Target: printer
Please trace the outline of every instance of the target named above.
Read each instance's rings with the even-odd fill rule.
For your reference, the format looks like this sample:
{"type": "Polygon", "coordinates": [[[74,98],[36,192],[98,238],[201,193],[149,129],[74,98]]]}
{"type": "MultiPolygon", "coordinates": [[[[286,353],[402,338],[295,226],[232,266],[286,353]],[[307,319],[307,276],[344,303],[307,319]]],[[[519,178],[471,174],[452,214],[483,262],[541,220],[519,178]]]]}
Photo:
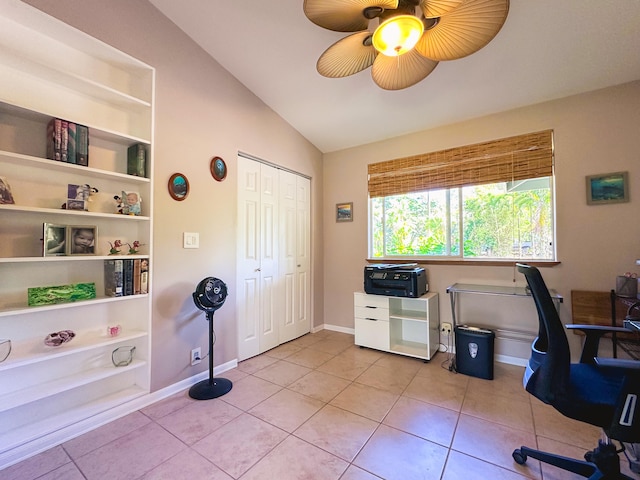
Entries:
{"type": "Polygon", "coordinates": [[[425,269],[414,263],[411,264],[373,264],[365,266],[364,271],[364,289],[367,294],[374,294],[390,296],[418,298],[423,295],[428,291],[428,287],[425,269]]]}

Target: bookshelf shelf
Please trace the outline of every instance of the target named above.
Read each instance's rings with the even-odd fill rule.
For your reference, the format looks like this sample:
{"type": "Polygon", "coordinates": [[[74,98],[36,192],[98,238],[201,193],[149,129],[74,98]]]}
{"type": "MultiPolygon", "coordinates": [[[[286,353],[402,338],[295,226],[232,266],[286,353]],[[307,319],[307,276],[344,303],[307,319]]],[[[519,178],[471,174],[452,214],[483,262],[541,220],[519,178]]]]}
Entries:
{"type": "Polygon", "coordinates": [[[0,11],[0,78],[4,79],[0,95],[0,175],[10,186],[14,204],[0,204],[0,277],[12,280],[0,283],[0,337],[12,340],[12,352],[0,366],[0,468],[43,449],[47,439],[64,440],[88,429],[97,416],[105,420],[150,391],[151,297],[148,293],[115,297],[105,296],[105,262],[113,259],[152,260],[153,202],[153,160],[154,68],[18,0],[7,0],[0,11]],[[47,158],[47,126],[53,117],[89,127],[88,167],[47,158]],[[42,256],[43,224],[96,227],[95,255],[42,256]],[[95,283],[97,299],[33,307],[27,306],[27,288],[40,286],[65,285],[73,283],[95,283]],[[69,185],[86,185],[98,191],[88,200],[88,211],[63,209],[69,185]],[[127,148],[143,143],[146,154],[146,178],[128,174],[127,148]],[[137,192],[142,199],[142,215],[136,216],[117,214],[117,197],[125,192],[137,192]],[[111,350],[120,345],[136,347],[135,361],[126,367],[112,367],[111,350]],[[76,338],[60,347],[47,347],[42,343],[47,334],[66,329],[74,330],[76,338]],[[124,243],[141,242],[141,255],[108,255],[111,244],[117,239],[124,243]],[[116,337],[107,337],[107,326],[121,325],[123,333],[116,337]]]}

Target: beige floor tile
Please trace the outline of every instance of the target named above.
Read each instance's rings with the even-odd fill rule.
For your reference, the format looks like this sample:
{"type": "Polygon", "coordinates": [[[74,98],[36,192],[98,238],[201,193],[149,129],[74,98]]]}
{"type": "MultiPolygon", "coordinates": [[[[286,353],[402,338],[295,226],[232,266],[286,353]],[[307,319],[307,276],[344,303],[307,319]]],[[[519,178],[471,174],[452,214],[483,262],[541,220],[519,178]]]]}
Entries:
{"type": "Polygon", "coordinates": [[[289,342],[287,343],[301,348],[306,348],[326,338],[326,335],[321,334],[322,331],[317,333],[310,333],[289,342]]]}
{"type": "Polygon", "coordinates": [[[473,416],[518,429],[534,432],[531,404],[528,398],[524,398],[517,396],[509,396],[493,395],[489,392],[479,392],[472,388],[473,383],[470,383],[463,404],[461,412],[465,414],[473,416]]]}
{"type": "Polygon", "coordinates": [[[319,410],[323,407],[324,403],[322,402],[287,389],[283,389],[251,409],[249,413],[271,424],[291,433],[311,417],[319,410]]]}
{"type": "Polygon", "coordinates": [[[461,414],[452,445],[452,449],[531,478],[540,479],[540,467],[538,462],[529,462],[524,466],[518,465],[512,458],[513,450],[523,445],[534,445],[535,437],[533,433],[515,429],[466,415],[461,414]]]}
{"type": "Polygon", "coordinates": [[[351,339],[335,338],[331,337],[320,341],[309,346],[310,349],[318,350],[334,355],[336,355],[346,350],[355,344],[353,342],[353,336],[351,339]]]}
{"type": "Polygon", "coordinates": [[[222,400],[242,410],[246,411],[282,389],[280,386],[251,375],[244,378],[234,383],[232,390],[220,398],[222,400]]]}
{"type": "Polygon", "coordinates": [[[348,463],[322,450],[295,437],[290,436],[270,452],[243,476],[241,480],[263,480],[267,479],[288,480],[338,480],[347,467],[348,463]]]}
{"type": "Polygon", "coordinates": [[[237,368],[241,371],[248,374],[252,374],[278,361],[278,359],[267,355],[259,355],[243,361],[239,363],[237,368]]]}
{"type": "Polygon", "coordinates": [[[73,439],[63,444],[65,450],[71,458],[75,459],[113,441],[150,423],[150,419],[139,412],[132,413],[73,439]]]}
{"type": "Polygon", "coordinates": [[[177,411],[173,414],[165,416],[157,420],[158,423],[182,441],[188,445],[193,444],[240,415],[243,411],[219,399],[212,399],[195,401],[182,409],[177,411]]]}
{"type": "Polygon", "coordinates": [[[151,419],[156,420],[172,413],[196,401],[187,396],[189,391],[185,390],[178,393],[152,404],[140,410],[145,415],[151,419]]]}
{"type": "Polygon", "coordinates": [[[443,470],[447,456],[448,450],[442,446],[386,426],[382,424],[355,459],[353,464],[386,480],[399,480],[416,479],[439,480],[443,470]]]}
{"type": "Polygon", "coordinates": [[[380,480],[380,477],[376,476],[361,469],[351,464],[340,479],[341,480],[380,480]]]}
{"type": "Polygon", "coordinates": [[[300,350],[304,348],[291,343],[285,343],[266,352],[265,351],[265,355],[279,359],[283,359],[300,350]]]}
{"type": "Polygon", "coordinates": [[[527,477],[511,471],[455,451],[451,451],[447,460],[442,480],[525,480],[527,477]]]}
{"type": "Polygon", "coordinates": [[[294,432],[296,436],[347,461],[351,462],[377,428],[379,423],[339,408],[327,405],[294,432]]]}
{"type": "Polygon", "coordinates": [[[193,449],[234,478],[238,478],[254,465],[264,456],[287,437],[287,433],[249,414],[243,414],[233,420],[200,441],[193,445],[193,449]]]}
{"type": "Polygon", "coordinates": [[[287,357],[286,361],[314,369],[325,363],[335,356],[332,354],[310,348],[305,348],[287,357]]]}
{"type": "Polygon", "coordinates": [[[430,378],[416,375],[402,395],[456,411],[460,411],[466,389],[466,384],[437,382],[430,378]]]}
{"type": "Polygon", "coordinates": [[[530,395],[525,389],[522,384],[522,376],[520,375],[513,378],[509,377],[500,379],[496,376],[493,380],[489,380],[472,377],[469,378],[468,385],[468,392],[490,394],[510,399],[529,401],[530,395]]]}
{"type": "Polygon", "coordinates": [[[229,380],[233,383],[249,375],[250,374],[241,370],[240,371],[237,367],[226,371],[218,375],[215,375],[215,378],[225,378],[229,380]]]}
{"type": "Polygon", "coordinates": [[[38,480],[84,480],[85,478],[81,472],[74,463],[69,463],[54,470],[38,478],[38,480]]]}
{"type": "Polygon", "coordinates": [[[192,449],[188,449],[181,452],[142,476],[139,480],[175,480],[188,479],[227,480],[232,480],[232,477],[228,475],[216,466],[192,449]]]}
{"type": "Polygon", "coordinates": [[[263,369],[258,371],[253,374],[255,376],[284,387],[294,382],[308,373],[312,371],[310,368],[294,363],[282,360],[281,360],[263,369]]]}
{"type": "Polygon", "coordinates": [[[340,353],[337,357],[344,357],[370,364],[374,363],[384,355],[384,352],[377,350],[352,345],[352,346],[340,353]]]}
{"type": "Polygon", "coordinates": [[[14,465],[0,471],[0,477],[4,480],[32,480],[38,478],[63,466],[70,463],[71,459],[60,445],[14,465]]]}
{"type": "Polygon", "coordinates": [[[535,430],[536,434],[562,442],[567,444],[579,446],[586,450],[592,449],[597,445],[597,441],[600,436],[601,430],[597,427],[565,417],[550,406],[541,402],[536,399],[532,399],[532,407],[535,430]]]}
{"type": "Polygon", "coordinates": [[[380,366],[373,364],[368,369],[355,379],[355,382],[390,392],[399,395],[405,390],[415,375],[407,370],[400,369],[400,370],[380,366]]]}
{"type": "Polygon", "coordinates": [[[352,382],[317,370],[314,370],[287,387],[290,390],[326,403],[333,399],[337,395],[348,386],[352,382]]]}
{"type": "Polygon", "coordinates": [[[355,380],[359,376],[371,366],[371,362],[364,361],[351,356],[345,356],[341,354],[334,357],[319,367],[317,371],[323,372],[351,381],[355,380]]]}
{"type": "Polygon", "coordinates": [[[402,372],[405,374],[410,374],[415,375],[425,364],[423,360],[389,353],[387,353],[380,357],[374,364],[378,366],[392,369],[397,372],[402,372]]]}
{"type": "Polygon", "coordinates": [[[126,480],[140,476],[156,467],[186,448],[186,445],[155,423],[151,423],[105,445],[75,460],[76,464],[88,480],[101,480],[105,479],[114,480],[126,480]]]}
{"type": "Polygon", "coordinates": [[[400,397],[383,421],[384,424],[447,447],[451,445],[454,433],[459,417],[459,413],[448,409],[423,402],[406,397],[400,397]]]}
{"type": "Polygon", "coordinates": [[[377,422],[381,422],[400,396],[394,394],[360,384],[351,384],[331,401],[330,404],[337,407],[368,418],[377,422]]]}

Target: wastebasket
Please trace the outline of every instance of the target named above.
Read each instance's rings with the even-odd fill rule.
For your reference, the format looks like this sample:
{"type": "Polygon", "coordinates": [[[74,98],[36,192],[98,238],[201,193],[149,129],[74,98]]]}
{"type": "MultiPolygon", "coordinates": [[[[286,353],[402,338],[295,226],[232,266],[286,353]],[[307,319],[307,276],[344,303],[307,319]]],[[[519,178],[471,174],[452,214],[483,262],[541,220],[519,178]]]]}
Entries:
{"type": "Polygon", "coordinates": [[[480,378],[492,380],[494,375],[494,349],[495,333],[491,330],[483,328],[464,325],[454,327],[456,354],[456,371],[463,374],[480,378]]]}

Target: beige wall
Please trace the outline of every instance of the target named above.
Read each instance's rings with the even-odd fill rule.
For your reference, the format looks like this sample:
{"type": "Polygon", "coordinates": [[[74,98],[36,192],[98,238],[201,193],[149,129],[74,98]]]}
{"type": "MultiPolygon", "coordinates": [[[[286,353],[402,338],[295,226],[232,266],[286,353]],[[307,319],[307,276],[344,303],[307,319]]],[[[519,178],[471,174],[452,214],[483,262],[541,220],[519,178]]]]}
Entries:
{"type": "MultiPolygon", "coordinates": [[[[367,164],[375,162],[546,129],[554,129],[556,183],[557,249],[561,265],[541,270],[547,284],[565,296],[566,300],[561,312],[565,321],[570,315],[570,290],[575,289],[608,290],[615,286],[615,275],[640,269],[634,262],[640,255],[640,182],[637,177],[640,172],[640,81],[621,86],[541,104],[324,155],[324,182],[325,322],[353,329],[352,292],[363,288],[362,270],[367,256],[367,164]],[[629,171],[631,202],[623,204],[586,206],[585,176],[615,171],[629,171]],[[354,222],[336,224],[335,219],[335,203],[354,201],[354,222]]],[[[441,320],[450,321],[451,311],[445,288],[456,282],[484,282],[511,285],[515,276],[517,284],[524,285],[523,277],[509,267],[446,266],[428,265],[429,290],[439,292],[441,320]]],[[[476,321],[515,329],[534,330],[537,321],[532,307],[493,296],[488,306],[482,299],[466,297],[464,301],[468,311],[461,316],[464,321],[476,321]]]]}
{"type": "Polygon", "coordinates": [[[215,276],[224,280],[230,288],[230,297],[214,318],[217,340],[215,346],[215,366],[236,359],[235,285],[236,225],[236,154],[241,151],[283,166],[311,177],[312,226],[313,314],[320,324],[323,316],[322,245],[322,182],[321,153],[199,48],[188,37],[147,2],[124,0],[28,0],[31,4],[156,68],[155,162],[153,287],[152,390],[159,389],[207,369],[207,361],[196,367],[189,367],[190,349],[202,345],[204,354],[208,340],[208,329],[204,314],[194,307],[191,295],[197,283],[204,277],[215,276]],[[186,201],[176,202],[169,197],[166,186],[169,176],[177,171],[185,174],[190,181],[190,193],[186,201]],[[225,181],[217,183],[209,173],[209,159],[216,155],[225,159],[229,172],[225,181]],[[186,232],[200,232],[200,248],[195,251],[182,249],[182,233],[186,232]]]}

